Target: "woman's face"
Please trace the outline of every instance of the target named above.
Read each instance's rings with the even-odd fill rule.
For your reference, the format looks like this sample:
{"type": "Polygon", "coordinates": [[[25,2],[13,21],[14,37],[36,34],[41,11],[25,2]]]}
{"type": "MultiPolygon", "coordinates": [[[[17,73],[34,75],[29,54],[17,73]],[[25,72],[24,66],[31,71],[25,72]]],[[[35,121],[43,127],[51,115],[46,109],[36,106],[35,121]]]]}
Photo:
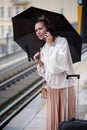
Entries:
{"type": "Polygon", "coordinates": [[[36,36],[41,40],[45,40],[45,36],[47,29],[44,23],[43,22],[39,22],[35,24],[35,28],[36,36]]]}

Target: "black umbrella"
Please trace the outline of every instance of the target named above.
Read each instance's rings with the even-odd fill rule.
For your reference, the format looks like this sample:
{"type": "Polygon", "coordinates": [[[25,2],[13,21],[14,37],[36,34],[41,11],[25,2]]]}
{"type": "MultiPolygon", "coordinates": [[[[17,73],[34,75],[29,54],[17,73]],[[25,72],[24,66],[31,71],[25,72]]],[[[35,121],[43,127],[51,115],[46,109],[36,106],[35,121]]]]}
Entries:
{"type": "Polygon", "coordinates": [[[56,30],[59,35],[67,38],[69,45],[72,58],[73,63],[77,62],[81,60],[81,52],[82,44],[82,40],[80,36],[72,26],[62,14],[60,14],[53,12],[41,9],[35,7],[31,7],[29,8],[16,16],[12,18],[13,27],[14,37],[14,41],[16,41],[25,51],[26,52],[27,52],[29,60],[31,58],[33,58],[34,54],[38,51],[39,51],[42,46],[43,42],[38,39],[35,34],[35,29],[34,31],[35,24],[37,17],[44,15],[49,19],[56,29],[56,30]]]}

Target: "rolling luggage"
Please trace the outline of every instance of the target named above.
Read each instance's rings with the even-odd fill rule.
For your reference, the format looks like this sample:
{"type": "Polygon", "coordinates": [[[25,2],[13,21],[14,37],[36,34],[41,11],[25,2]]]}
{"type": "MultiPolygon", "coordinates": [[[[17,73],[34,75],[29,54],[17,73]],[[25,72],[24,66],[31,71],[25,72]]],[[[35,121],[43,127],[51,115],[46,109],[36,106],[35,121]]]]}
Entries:
{"type": "Polygon", "coordinates": [[[79,93],[79,83],[80,75],[67,75],[66,80],[67,78],[67,82],[66,95],[66,121],[60,123],[58,127],[58,130],[87,130],[87,120],[83,120],[79,119],[79,95],[78,97],[79,93]],[[68,79],[71,77],[77,77],[78,81],[77,97],[77,110],[76,114],[77,112],[76,118],[77,119],[73,118],[70,120],[68,120],[68,79]]]}

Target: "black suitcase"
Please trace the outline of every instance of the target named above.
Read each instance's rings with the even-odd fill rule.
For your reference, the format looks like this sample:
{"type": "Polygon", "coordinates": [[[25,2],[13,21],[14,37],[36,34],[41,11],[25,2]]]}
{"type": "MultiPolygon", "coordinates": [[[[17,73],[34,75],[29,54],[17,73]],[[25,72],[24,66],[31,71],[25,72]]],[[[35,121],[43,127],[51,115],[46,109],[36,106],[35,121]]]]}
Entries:
{"type": "Polygon", "coordinates": [[[74,118],[68,121],[61,122],[59,125],[58,130],[87,130],[87,121],[85,120],[83,120],[75,119],[74,118]]]}
{"type": "MultiPolygon", "coordinates": [[[[58,130],[87,130],[87,120],[83,120],[79,119],[78,115],[79,116],[78,108],[79,110],[78,106],[79,108],[79,95],[78,97],[79,88],[77,90],[77,114],[76,118],[77,119],[73,118],[70,120],[68,120],[68,87],[66,89],[66,121],[60,123],[58,127],[58,130]]],[[[67,75],[66,80],[67,78],[67,84],[68,82],[69,77],[77,77],[78,79],[78,87],[79,87],[79,83],[80,75],[67,75]]],[[[68,86],[68,84],[66,85],[68,86]]]]}

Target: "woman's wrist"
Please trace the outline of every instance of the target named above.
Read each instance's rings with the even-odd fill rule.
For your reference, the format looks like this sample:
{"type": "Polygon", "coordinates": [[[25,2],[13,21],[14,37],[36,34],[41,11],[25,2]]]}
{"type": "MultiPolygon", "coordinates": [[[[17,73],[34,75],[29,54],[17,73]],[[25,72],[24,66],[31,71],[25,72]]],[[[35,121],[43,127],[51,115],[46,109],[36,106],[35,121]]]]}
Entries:
{"type": "Polygon", "coordinates": [[[37,62],[37,63],[40,67],[44,66],[44,63],[39,59],[37,62]]]}

